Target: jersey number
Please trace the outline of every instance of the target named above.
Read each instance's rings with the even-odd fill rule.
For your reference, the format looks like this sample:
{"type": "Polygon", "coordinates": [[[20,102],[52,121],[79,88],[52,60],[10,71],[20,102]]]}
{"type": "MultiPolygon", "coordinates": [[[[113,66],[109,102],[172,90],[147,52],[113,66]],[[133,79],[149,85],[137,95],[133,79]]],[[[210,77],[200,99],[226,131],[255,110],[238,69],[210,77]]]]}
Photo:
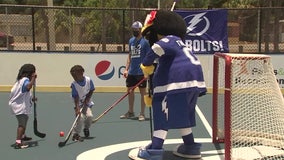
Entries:
{"type": "Polygon", "coordinates": [[[200,61],[193,55],[191,53],[190,49],[187,47],[183,47],[183,50],[184,54],[188,57],[192,64],[199,65],[200,65],[200,61]]]}

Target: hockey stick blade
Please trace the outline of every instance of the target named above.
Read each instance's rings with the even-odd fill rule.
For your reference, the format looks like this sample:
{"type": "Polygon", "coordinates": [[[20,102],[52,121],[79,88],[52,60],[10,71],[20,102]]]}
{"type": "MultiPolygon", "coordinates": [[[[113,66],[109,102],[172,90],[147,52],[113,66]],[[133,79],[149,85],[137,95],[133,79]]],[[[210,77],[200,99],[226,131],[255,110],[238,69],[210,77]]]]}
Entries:
{"type": "Polygon", "coordinates": [[[127,92],[121,97],[116,101],[108,108],[100,115],[95,119],[92,120],[92,123],[95,123],[106,114],[120,102],[126,97],[131,93],[129,92],[131,92],[136,88],[148,78],[146,77],[144,77],[144,78],[140,80],[137,84],[130,89],[129,90],[128,92],[127,92]]]}
{"type": "MultiPolygon", "coordinates": [[[[58,147],[62,147],[65,146],[71,135],[71,132],[69,132],[65,140],[66,141],[60,142],[58,143],[58,147]]],[[[71,128],[71,130],[72,130],[72,129],[71,128]]]]}
{"type": "Polygon", "coordinates": [[[67,141],[63,141],[65,142],[59,142],[58,145],[60,147],[66,146],[65,145],[67,141]]]}
{"type": "Polygon", "coordinates": [[[59,142],[58,145],[58,147],[62,147],[65,146],[70,137],[75,126],[77,122],[77,120],[78,120],[83,108],[83,106],[80,110],[80,112],[76,117],[67,135],[64,141],[63,142],[59,142]]]}
{"type": "Polygon", "coordinates": [[[41,138],[45,138],[46,134],[44,133],[39,132],[37,128],[37,120],[35,117],[34,122],[34,134],[39,137],[41,138]]]}

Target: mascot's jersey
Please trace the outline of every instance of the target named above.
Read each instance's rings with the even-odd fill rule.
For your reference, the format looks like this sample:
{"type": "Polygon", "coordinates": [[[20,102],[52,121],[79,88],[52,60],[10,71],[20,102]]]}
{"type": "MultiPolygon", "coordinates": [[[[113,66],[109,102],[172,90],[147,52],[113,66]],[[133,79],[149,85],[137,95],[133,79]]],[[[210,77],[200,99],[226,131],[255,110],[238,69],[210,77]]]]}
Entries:
{"type": "Polygon", "coordinates": [[[198,89],[201,95],[206,93],[206,88],[204,80],[202,68],[200,62],[191,52],[188,47],[186,47],[182,40],[178,37],[169,35],[156,42],[146,56],[143,61],[143,65],[148,66],[152,64],[156,58],[159,58],[158,63],[153,79],[154,95],[162,95],[186,92],[190,92],[190,90],[194,90],[198,89]]]}
{"type": "Polygon", "coordinates": [[[138,40],[134,37],[132,37],[129,41],[130,58],[131,58],[130,62],[129,69],[128,73],[131,75],[143,75],[143,73],[140,67],[140,65],[147,52],[150,50],[150,47],[147,40],[143,38],[143,37],[138,40]]]}

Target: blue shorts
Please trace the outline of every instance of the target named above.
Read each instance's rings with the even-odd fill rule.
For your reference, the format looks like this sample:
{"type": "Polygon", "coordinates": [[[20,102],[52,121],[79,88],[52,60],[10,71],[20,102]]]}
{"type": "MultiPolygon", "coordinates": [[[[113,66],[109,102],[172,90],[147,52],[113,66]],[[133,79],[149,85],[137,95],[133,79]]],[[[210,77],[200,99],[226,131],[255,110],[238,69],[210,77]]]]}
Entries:
{"type": "Polygon", "coordinates": [[[199,91],[197,90],[198,91],[188,92],[184,93],[172,94],[166,96],[153,96],[152,106],[153,110],[154,130],[161,130],[176,129],[192,127],[196,126],[195,113],[195,109],[197,101],[199,95],[199,91]]]}

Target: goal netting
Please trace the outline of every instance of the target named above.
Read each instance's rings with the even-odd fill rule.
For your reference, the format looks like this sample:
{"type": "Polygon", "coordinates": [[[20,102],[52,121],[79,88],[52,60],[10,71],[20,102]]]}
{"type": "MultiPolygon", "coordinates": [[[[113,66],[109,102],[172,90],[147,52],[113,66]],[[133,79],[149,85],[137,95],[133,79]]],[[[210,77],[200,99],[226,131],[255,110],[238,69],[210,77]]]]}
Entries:
{"type": "Polygon", "coordinates": [[[214,55],[213,78],[213,143],[220,143],[224,142],[226,160],[233,160],[238,159],[243,160],[247,159],[251,160],[255,159],[256,160],[268,159],[275,160],[284,160],[284,103],[283,96],[280,89],[273,71],[273,68],[270,56],[258,54],[236,54],[216,53],[214,55]]]}

